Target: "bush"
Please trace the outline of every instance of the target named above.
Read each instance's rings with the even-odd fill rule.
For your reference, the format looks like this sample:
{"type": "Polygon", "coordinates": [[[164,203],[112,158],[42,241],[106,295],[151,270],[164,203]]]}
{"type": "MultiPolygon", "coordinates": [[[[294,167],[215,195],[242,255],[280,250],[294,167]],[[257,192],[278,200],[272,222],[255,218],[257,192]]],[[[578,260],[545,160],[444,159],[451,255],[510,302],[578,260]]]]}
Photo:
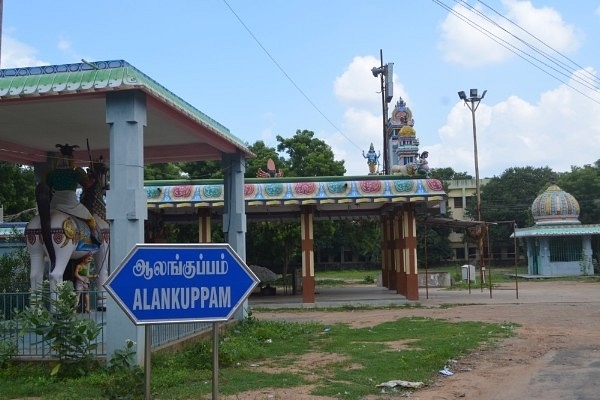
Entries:
{"type": "Polygon", "coordinates": [[[17,329],[16,324],[12,321],[3,321],[0,315],[0,367],[6,365],[10,359],[16,355],[18,350],[16,338],[17,334],[17,329]]]}
{"type": "Polygon", "coordinates": [[[58,359],[58,363],[54,367],[51,374],[56,375],[63,369],[64,375],[83,375],[88,371],[87,367],[94,363],[94,356],[92,352],[96,350],[98,345],[96,341],[101,332],[101,326],[95,321],[79,316],[75,313],[77,305],[77,295],[74,291],[72,281],[65,281],[57,285],[56,293],[51,293],[49,289],[49,282],[44,280],[42,289],[34,291],[31,296],[31,305],[26,307],[17,316],[17,320],[21,323],[23,332],[31,332],[41,336],[43,341],[48,343],[58,359]]]}
{"type": "Polygon", "coordinates": [[[135,355],[135,342],[128,339],[124,348],[115,350],[108,364],[107,369],[109,373],[106,378],[102,383],[103,390],[102,393],[106,398],[111,399],[133,400],[134,399],[143,398],[145,389],[144,371],[136,364],[135,355]]]}

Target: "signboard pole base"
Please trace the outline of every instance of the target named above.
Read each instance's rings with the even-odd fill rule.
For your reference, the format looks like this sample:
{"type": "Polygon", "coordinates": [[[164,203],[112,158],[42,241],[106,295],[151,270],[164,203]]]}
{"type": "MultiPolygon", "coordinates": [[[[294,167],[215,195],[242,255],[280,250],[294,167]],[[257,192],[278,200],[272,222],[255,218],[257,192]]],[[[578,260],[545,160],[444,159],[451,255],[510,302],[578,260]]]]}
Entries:
{"type": "Polygon", "coordinates": [[[145,382],[145,400],[151,400],[151,353],[152,333],[151,324],[145,324],[145,337],[144,360],[145,382]]]}
{"type": "Polygon", "coordinates": [[[219,331],[217,322],[213,322],[213,369],[212,392],[212,400],[218,400],[218,382],[219,360],[219,331]]]}

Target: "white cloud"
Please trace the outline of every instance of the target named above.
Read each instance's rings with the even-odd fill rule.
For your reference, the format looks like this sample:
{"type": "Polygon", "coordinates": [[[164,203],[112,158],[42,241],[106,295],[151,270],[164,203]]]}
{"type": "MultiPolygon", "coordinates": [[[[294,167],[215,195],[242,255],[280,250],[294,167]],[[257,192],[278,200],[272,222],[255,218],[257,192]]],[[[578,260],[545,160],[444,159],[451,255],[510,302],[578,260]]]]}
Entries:
{"type": "MultiPolygon", "coordinates": [[[[507,17],[512,20],[518,25],[540,40],[544,44],[560,52],[570,52],[576,50],[581,44],[574,27],[565,23],[559,13],[550,7],[535,8],[530,1],[504,0],[504,3],[507,7],[509,11],[507,17]]],[[[513,32],[520,37],[523,36],[527,41],[531,41],[535,46],[541,46],[540,42],[531,39],[530,36],[519,30],[513,32]]],[[[541,49],[548,49],[545,45],[541,49]]],[[[507,27],[511,28],[512,24],[507,27]]]]}
{"type": "Polygon", "coordinates": [[[49,63],[38,58],[36,49],[9,36],[3,34],[2,39],[2,43],[1,68],[13,68],[27,66],[35,66],[48,65],[49,63]]]}
{"type": "Polygon", "coordinates": [[[2,36],[2,47],[1,68],[10,68],[49,65],[58,64],[64,62],[70,63],[73,62],[79,62],[83,59],[89,59],[89,57],[82,56],[75,51],[69,41],[64,39],[60,39],[56,46],[60,53],[60,57],[50,62],[39,58],[39,51],[35,48],[25,43],[19,41],[6,34],[2,36]]]}
{"type": "MultiPolygon", "coordinates": [[[[334,93],[344,106],[343,121],[340,128],[342,132],[329,135],[318,133],[331,147],[337,160],[343,159],[347,160],[345,165],[348,175],[363,175],[369,172],[366,160],[362,163],[362,151],[368,152],[371,143],[373,143],[376,151],[383,153],[382,145],[383,141],[383,116],[380,78],[372,76],[371,69],[381,64],[380,60],[372,56],[358,56],[353,59],[340,76],[335,79],[334,86],[334,93]]],[[[393,96],[396,102],[401,96],[409,104],[411,99],[395,73],[392,80],[394,87],[393,96]]],[[[396,103],[392,102],[388,104],[390,114],[396,103]]],[[[379,160],[383,164],[383,157],[379,160]]]]}
{"type": "MultiPolygon", "coordinates": [[[[498,176],[508,168],[529,166],[540,167],[548,166],[556,171],[568,171],[572,165],[580,166],[593,163],[600,158],[600,95],[590,90],[585,94],[597,100],[595,101],[576,92],[566,85],[561,85],[556,88],[541,94],[537,104],[531,104],[516,96],[512,96],[496,104],[481,103],[476,112],[476,130],[480,177],[498,176]]],[[[466,171],[474,175],[474,155],[471,112],[464,104],[459,102],[453,107],[444,126],[439,131],[441,142],[423,149],[430,151],[433,165],[450,166],[456,171],[466,171]]]]}
{"type": "Polygon", "coordinates": [[[362,103],[367,105],[376,106],[381,103],[377,99],[381,99],[375,94],[380,91],[380,79],[373,76],[370,72],[371,69],[380,65],[380,61],[371,56],[356,56],[341,75],[335,79],[334,86],[334,93],[339,100],[345,104],[351,104],[362,103]]]}
{"type": "MultiPolygon", "coordinates": [[[[353,160],[362,160],[362,151],[368,151],[371,143],[375,145],[376,150],[382,151],[383,116],[380,78],[372,76],[371,69],[380,65],[380,61],[372,56],[356,56],[340,76],[335,79],[334,86],[334,92],[336,96],[345,107],[341,129],[343,131],[330,135],[322,135],[333,150],[336,159],[353,160]]],[[[369,172],[366,160],[364,163],[356,162],[346,162],[347,175],[363,175],[369,172]]],[[[393,78],[394,90],[394,98],[398,99],[401,95],[406,101],[407,97],[406,92],[402,84],[398,83],[398,79],[395,74],[393,78]]],[[[390,111],[394,104],[390,104],[390,111]]]]}
{"type": "Polygon", "coordinates": [[[507,10],[506,19],[490,11],[479,4],[470,9],[466,8],[460,4],[455,5],[441,25],[441,37],[439,47],[447,61],[466,66],[474,67],[489,64],[500,63],[514,56],[513,51],[521,50],[526,53],[530,54],[534,51],[523,44],[511,35],[516,36],[545,52],[549,51],[547,45],[560,52],[572,52],[580,46],[580,40],[573,26],[566,24],[559,13],[549,7],[535,8],[530,1],[510,0],[504,0],[503,3],[507,10]],[[531,35],[518,28],[515,24],[528,31],[531,35]],[[514,21],[515,25],[511,23],[507,19],[514,21]]]}
{"type": "Polygon", "coordinates": [[[68,41],[64,39],[60,39],[57,45],[57,48],[62,52],[72,52],[72,49],[71,42],[68,41]]]}

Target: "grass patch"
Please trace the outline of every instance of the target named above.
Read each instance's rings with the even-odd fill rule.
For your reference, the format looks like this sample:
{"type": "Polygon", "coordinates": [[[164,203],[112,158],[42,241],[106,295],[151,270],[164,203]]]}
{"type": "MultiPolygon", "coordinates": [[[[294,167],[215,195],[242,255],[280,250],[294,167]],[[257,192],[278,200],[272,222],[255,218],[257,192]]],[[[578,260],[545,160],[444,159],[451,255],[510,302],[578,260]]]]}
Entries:
{"type": "Polygon", "coordinates": [[[354,285],[358,284],[371,285],[375,283],[376,279],[380,272],[379,270],[343,270],[339,271],[318,271],[315,276],[316,286],[326,286],[330,287],[333,286],[354,285]]]}
{"type": "MultiPolygon", "coordinates": [[[[227,396],[246,391],[311,385],[313,394],[342,399],[358,399],[379,393],[376,384],[395,379],[429,382],[450,359],[455,359],[483,345],[490,345],[513,334],[514,325],[471,322],[451,323],[443,320],[415,317],[398,319],[367,328],[353,328],[346,324],[294,323],[279,321],[262,321],[252,317],[231,325],[220,335],[219,393],[227,396]]],[[[212,386],[212,343],[210,339],[193,342],[177,352],[162,352],[152,355],[152,392],[155,399],[204,399],[210,397],[212,386]]],[[[107,382],[111,381],[110,372],[101,367],[88,371],[87,375],[71,379],[51,377],[47,365],[10,362],[0,370],[0,399],[39,397],[43,399],[101,399],[107,382]]],[[[130,399],[143,398],[143,393],[132,393],[130,399]]]]}

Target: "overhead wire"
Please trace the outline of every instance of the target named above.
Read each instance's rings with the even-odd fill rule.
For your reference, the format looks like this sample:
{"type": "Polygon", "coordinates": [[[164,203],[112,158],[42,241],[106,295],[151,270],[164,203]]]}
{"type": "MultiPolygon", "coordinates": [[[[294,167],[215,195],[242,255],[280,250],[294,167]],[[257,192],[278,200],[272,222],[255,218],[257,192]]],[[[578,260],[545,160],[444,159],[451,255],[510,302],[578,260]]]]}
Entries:
{"type": "Polygon", "coordinates": [[[497,22],[475,7],[469,4],[464,0],[454,0],[486,20],[490,23],[547,60],[552,64],[557,65],[555,67],[520,49],[516,46],[511,46],[526,56],[531,58],[539,62],[547,67],[564,76],[575,81],[591,90],[596,90],[598,87],[598,81],[596,77],[588,71],[557,50],[542,41],[524,28],[514,22],[480,0],[477,1],[494,12],[496,14],[542,44],[553,52],[566,59],[583,71],[587,73],[585,76],[578,75],[575,70],[559,59],[552,56],[538,47],[513,33],[497,22]],[[593,78],[590,82],[588,78],[589,75],[593,78]]]}
{"type": "MultiPolygon", "coordinates": [[[[600,104],[600,97],[597,99],[588,94],[576,87],[570,81],[566,81],[540,66],[540,64],[561,75],[591,90],[592,92],[600,94],[600,90],[596,81],[582,80],[581,76],[576,73],[576,71],[570,68],[547,53],[542,51],[527,41],[510,32],[484,13],[469,4],[464,0],[452,0],[459,6],[468,12],[481,18],[510,35],[531,50],[547,59],[552,63],[561,67],[555,67],[537,57],[502,38],[485,27],[475,21],[467,14],[461,13],[456,7],[452,7],[443,2],[443,0],[431,0],[436,4],[489,38],[543,72],[596,103],[600,104]],[[565,69],[567,72],[560,71],[565,69]]],[[[540,40],[513,21],[510,22],[540,42],[540,40]]],[[[549,48],[554,52],[563,55],[559,51],[546,44],[544,45],[549,48]]],[[[490,6],[479,0],[478,1],[493,10],[490,6]]],[[[495,13],[499,14],[495,9],[495,13]]]]}
{"type": "MultiPolygon", "coordinates": [[[[567,64],[501,25],[485,13],[470,4],[465,0],[452,0],[459,6],[471,14],[481,18],[495,28],[499,29],[530,50],[529,52],[505,39],[473,20],[470,15],[462,13],[455,8],[448,5],[442,0],[431,0],[436,4],[489,38],[541,71],[592,101],[600,104],[600,98],[595,98],[581,89],[575,86],[574,82],[594,93],[600,94],[599,81],[597,77],[571,59],[549,45],[515,22],[498,12],[494,8],[482,1],[478,0],[483,6],[548,49],[551,53],[556,54],[578,68],[579,73],[567,64]]],[[[230,11],[250,36],[284,76],[318,113],[338,132],[355,147],[360,150],[359,146],[338,127],[327,116],[295,81],[262,43],[239,15],[227,1],[223,1],[230,11]]]]}
{"type": "MultiPolygon", "coordinates": [[[[584,71],[587,76],[591,79],[593,83],[597,85],[600,81],[598,77],[590,72],[588,70],[566,55],[558,51],[550,46],[538,37],[519,25],[497,11],[492,7],[480,0],[478,1],[492,12],[509,23],[514,26],[518,29],[524,32],[538,42],[544,47],[548,48],[549,50],[563,58],[575,66],[580,70],[584,71]]],[[[558,62],[562,65],[566,65],[562,62],[558,62]]]]}
{"type": "Polygon", "coordinates": [[[287,72],[269,51],[261,42],[228,2],[227,0],[222,0],[238,21],[267,56],[294,87],[323,118],[338,132],[355,147],[359,150],[362,149],[355,143],[339,128],[335,125],[315,103],[301,88],[287,72]]]}

